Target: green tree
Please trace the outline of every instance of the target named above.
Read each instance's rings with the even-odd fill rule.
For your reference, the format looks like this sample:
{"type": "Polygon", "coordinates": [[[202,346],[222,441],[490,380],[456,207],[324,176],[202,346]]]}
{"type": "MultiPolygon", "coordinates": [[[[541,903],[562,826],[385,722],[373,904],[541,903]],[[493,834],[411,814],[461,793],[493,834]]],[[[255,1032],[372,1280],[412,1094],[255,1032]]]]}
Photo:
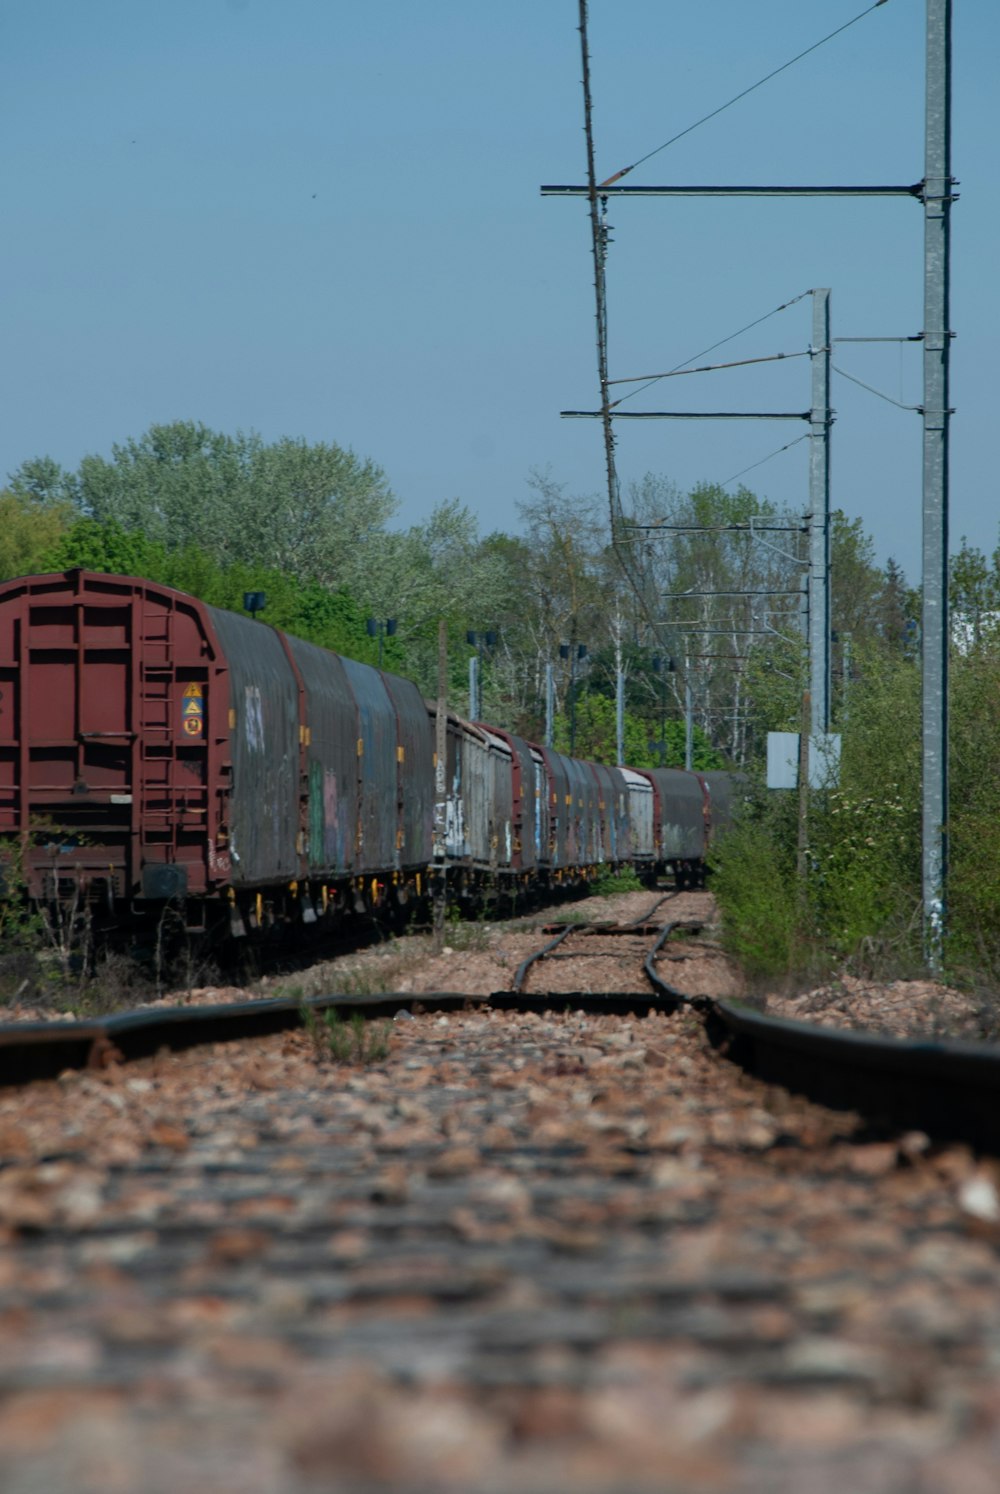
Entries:
{"type": "MultiPolygon", "coordinates": [[[[300,583],[291,573],[237,562],[223,566],[195,545],[173,550],[136,532],[128,532],[114,521],[102,523],[86,517],[79,520],[40,557],[39,570],[63,570],[78,567],[94,571],[136,576],[181,590],[217,607],[240,612],[247,591],[263,591],[268,599],[263,619],[272,625],[355,658],[374,660],[374,646],[366,631],[364,614],[347,592],[327,589],[314,582],[300,583]]],[[[390,646],[384,664],[389,668],[401,666],[401,654],[390,646]]]]}
{"type": "Polygon", "coordinates": [[[58,499],[41,500],[24,492],[0,491],[0,579],[7,579],[48,569],[45,558],[72,523],[73,511],[69,503],[58,499]]]}
{"type": "Polygon", "coordinates": [[[503,548],[480,540],[476,520],[467,507],[453,499],[439,504],[426,522],[381,537],[368,548],[369,562],[349,588],[365,613],[378,619],[397,618],[398,629],[396,637],[409,673],[428,695],[437,695],[438,620],[443,618],[448,625],[451,694],[462,710],[467,678],[466,630],[497,630],[502,641],[484,671],[484,714],[501,726],[510,721],[508,667],[512,639],[506,621],[512,595],[516,595],[516,584],[503,548]]]}
{"type": "Polygon", "coordinates": [[[143,436],[112,447],[112,460],[94,455],[85,457],[71,478],[45,457],[25,463],[11,481],[16,493],[71,496],[82,514],[102,524],[114,523],[125,533],[138,533],[172,551],[195,545],[219,565],[240,563],[286,570],[305,581],[352,589],[370,566],[372,545],[397,507],[383,473],[374,463],[336,445],[285,438],[267,445],[257,433],[228,436],[192,421],[152,426],[143,436]]]}
{"type": "Polygon", "coordinates": [[[557,710],[565,712],[574,671],[560,666],[561,646],[576,657],[581,644],[594,652],[611,645],[618,612],[616,593],[622,578],[609,571],[606,561],[607,536],[598,499],[569,494],[546,473],[533,473],[529,481],[531,496],[517,504],[522,531],[511,554],[510,583],[500,621],[511,652],[509,700],[520,728],[536,736],[541,734],[548,668],[553,667],[557,710]]]}
{"type": "Polygon", "coordinates": [[[907,584],[905,575],[896,561],[890,557],[883,571],[881,585],[875,606],[874,619],[874,630],[886,648],[899,654],[904,651],[908,640],[907,625],[919,617],[919,597],[907,584]]]}
{"type": "Polygon", "coordinates": [[[128,531],[115,521],[101,522],[91,517],[78,520],[57,538],[43,557],[43,570],[53,571],[80,568],[93,571],[137,576],[166,583],[167,551],[165,546],[138,531],[128,531]]]}
{"type": "Polygon", "coordinates": [[[875,562],[873,540],[864,532],[861,519],[850,520],[840,509],[831,513],[830,536],[830,581],[831,627],[838,635],[850,634],[854,642],[860,645],[874,633],[873,622],[885,583],[885,577],[875,562]]]}
{"type": "Polygon", "coordinates": [[[978,644],[952,658],[951,676],[950,787],[949,836],[950,869],[948,891],[950,933],[948,942],[952,963],[980,972],[993,985],[1000,974],[1000,700],[1000,641],[995,633],[982,635],[978,644]]]}
{"type": "MultiPolygon", "coordinates": [[[[557,751],[569,754],[571,733],[574,738],[574,756],[613,766],[617,761],[617,713],[615,703],[602,695],[585,693],[576,703],[574,734],[572,713],[558,713],[554,719],[553,742],[557,751]]],[[[624,718],[624,755],[627,766],[642,769],[661,767],[683,768],[685,761],[686,728],[683,720],[667,720],[663,738],[650,739],[645,721],[626,712],[624,718]],[[664,741],[664,753],[659,750],[659,741],[664,741]]],[[[696,726],[693,733],[692,767],[696,772],[725,768],[725,761],[696,726]]]]}
{"type": "MultiPolygon", "coordinates": [[[[266,590],[268,620],[366,660],[377,658],[377,645],[364,630],[365,617],[398,619],[398,634],[384,642],[384,664],[411,674],[428,693],[436,693],[437,620],[446,618],[452,638],[451,658],[456,699],[464,666],[464,629],[498,627],[501,613],[511,613],[517,588],[502,544],[483,545],[471,512],[456,500],[440,503],[426,522],[398,532],[386,528],[397,506],[379,467],[336,445],[284,438],[267,444],[255,433],[228,436],[193,421],[152,426],[143,436],[114,446],[111,458],[85,456],[78,473],[69,476],[45,457],[24,464],[14,479],[17,494],[51,504],[57,494],[71,493],[80,519],[61,544],[49,544],[49,569],[77,565],[141,575],[181,588],[217,605],[241,608],[243,590],[266,590]]],[[[513,654],[508,641],[490,669],[490,708],[509,717],[513,654]]]]}
{"type": "Polygon", "coordinates": [[[949,603],[951,611],[953,635],[963,650],[977,647],[995,633],[1000,615],[1000,579],[996,555],[991,563],[984,553],[963,537],[958,553],[949,558],[949,603]]]}
{"type": "Polygon", "coordinates": [[[50,457],[41,457],[27,460],[10,478],[10,490],[19,497],[47,506],[75,505],[78,501],[77,480],[50,457]]]}
{"type": "Polygon", "coordinates": [[[358,596],[383,543],[385,527],[398,506],[378,465],[336,445],[285,438],[268,446],[255,440],[251,457],[247,500],[250,522],[259,529],[252,544],[244,537],[240,558],[257,561],[358,596]]]}

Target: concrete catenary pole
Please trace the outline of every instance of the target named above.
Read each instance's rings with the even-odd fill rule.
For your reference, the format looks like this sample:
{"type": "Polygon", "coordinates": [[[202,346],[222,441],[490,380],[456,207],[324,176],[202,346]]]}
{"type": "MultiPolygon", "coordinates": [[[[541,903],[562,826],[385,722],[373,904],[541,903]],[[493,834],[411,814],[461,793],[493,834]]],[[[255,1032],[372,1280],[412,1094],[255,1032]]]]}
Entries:
{"type": "Polygon", "coordinates": [[[950,211],[954,184],[951,174],[951,0],[927,0],[924,208],[925,234],[923,385],[922,708],[922,880],[924,955],[932,969],[940,966],[946,914],[948,783],[948,505],[950,301],[950,211]]]}
{"type": "Polygon", "coordinates": [[[447,897],[447,875],[446,871],[448,787],[447,780],[447,623],[441,618],[438,630],[438,675],[435,738],[434,870],[432,880],[432,926],[434,951],[439,954],[443,950],[447,897]]]}
{"type": "Polygon", "coordinates": [[[813,321],[810,354],[812,377],[811,392],[809,479],[810,501],[810,543],[808,593],[809,609],[809,649],[811,716],[810,728],[813,734],[829,731],[830,697],[830,440],[832,417],[830,406],[830,289],[821,288],[812,290],[813,321]]]}
{"type": "Polygon", "coordinates": [[[686,649],[685,654],[685,769],[691,772],[693,765],[693,707],[690,670],[691,666],[689,653],[686,649]]]}

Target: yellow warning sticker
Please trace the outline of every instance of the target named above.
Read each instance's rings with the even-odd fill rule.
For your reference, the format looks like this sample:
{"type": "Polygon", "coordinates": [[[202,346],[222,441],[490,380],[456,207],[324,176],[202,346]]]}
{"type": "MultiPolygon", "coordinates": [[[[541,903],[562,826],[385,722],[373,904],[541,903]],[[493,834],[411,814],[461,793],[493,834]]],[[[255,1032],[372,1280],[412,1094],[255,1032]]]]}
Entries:
{"type": "Polygon", "coordinates": [[[203,694],[203,689],[201,685],[194,683],[190,683],[185,689],[183,693],[185,699],[194,698],[200,699],[203,694]]]}
{"type": "Polygon", "coordinates": [[[197,716],[203,715],[203,704],[201,700],[194,699],[190,699],[185,701],[183,708],[184,717],[197,716]]]}

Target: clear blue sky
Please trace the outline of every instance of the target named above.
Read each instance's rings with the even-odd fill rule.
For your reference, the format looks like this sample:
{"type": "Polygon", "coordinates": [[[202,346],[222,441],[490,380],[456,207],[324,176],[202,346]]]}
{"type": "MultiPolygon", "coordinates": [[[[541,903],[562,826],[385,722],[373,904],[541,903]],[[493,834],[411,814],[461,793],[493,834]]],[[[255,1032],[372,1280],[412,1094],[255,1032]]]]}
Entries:
{"type": "MultiPolygon", "coordinates": [[[[542,200],[539,184],[585,179],[576,0],[280,0],[6,0],[0,6],[3,232],[0,476],[44,453],[70,467],[161,420],[198,419],[213,428],[336,441],[382,464],[401,503],[400,523],[418,522],[442,499],[460,497],[486,530],[515,528],[530,469],[545,468],[572,493],[604,491],[599,425],[559,419],[558,410],[596,404],[590,247],[585,203],[542,200]]],[[[835,336],[917,333],[922,325],[922,211],[914,201],[783,203],[682,201],[611,203],[615,237],[609,272],[612,377],[666,369],[811,286],[831,286],[835,336]]],[[[916,182],[923,175],[923,0],[891,0],[846,33],[634,173],[629,182],[916,182]]],[[[700,0],[591,0],[591,42],[599,175],[626,165],[863,9],[864,0],[700,0]]],[[[956,0],[955,48],[954,330],[952,532],[991,550],[998,540],[996,413],[1000,6],[993,0],[956,0]]],[[[917,578],[920,540],[920,419],[836,378],[832,497],[917,578]]],[[[621,430],[619,465],[625,482],[651,469],[679,483],[725,479],[799,434],[798,426],[659,424],[621,430]]],[[[672,380],[633,403],[640,407],[806,408],[809,364],[799,360],[773,368],[672,380]]],[[[920,352],[894,347],[841,347],[835,362],[902,403],[920,403],[920,352]]],[[[805,348],[810,328],[807,300],[719,352],[736,358],[805,348]]],[[[780,503],[805,505],[806,443],[744,479],[780,503]]]]}

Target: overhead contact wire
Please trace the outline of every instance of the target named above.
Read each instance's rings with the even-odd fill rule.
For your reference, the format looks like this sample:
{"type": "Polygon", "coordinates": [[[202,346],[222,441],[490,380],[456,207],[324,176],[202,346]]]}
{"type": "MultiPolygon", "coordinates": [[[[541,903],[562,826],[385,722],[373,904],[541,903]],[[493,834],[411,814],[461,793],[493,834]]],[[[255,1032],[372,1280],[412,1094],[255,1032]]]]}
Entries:
{"type": "Polygon", "coordinates": [[[887,0],[874,0],[873,4],[857,15],[727,101],[699,119],[654,149],[600,183],[599,188],[609,187],[650,159],[691,133],[705,123],[716,117],[851,27],[884,4],[887,0]]]}
{"type": "MultiPolygon", "coordinates": [[[[692,368],[681,368],[655,375],[635,376],[608,381],[611,386],[626,383],[645,381],[643,387],[649,387],[650,383],[663,379],[748,366],[808,356],[808,350],[789,353],[781,353],[692,368]]],[[[609,408],[613,409],[631,396],[624,395],[610,403],[609,408]]]]}
{"type": "Polygon", "coordinates": [[[747,324],[739,329],[679,363],[666,373],[648,377],[647,381],[638,388],[621,397],[617,402],[619,404],[635,396],[662,378],[681,372],[697,359],[706,356],[781,312],[793,306],[813,293],[811,289],[797,295],[747,324]]]}
{"type": "Polygon", "coordinates": [[[809,355],[809,349],[794,352],[765,355],[717,364],[688,368],[675,369],[664,373],[653,375],[630,376],[608,381],[610,385],[652,380],[727,369],[800,357],[809,355]]]}
{"type": "Polygon", "coordinates": [[[810,432],[806,433],[794,439],[755,462],[750,464],[720,483],[719,487],[725,487],[747,473],[766,463],[772,459],[802,442],[810,439],[810,432]]]}

